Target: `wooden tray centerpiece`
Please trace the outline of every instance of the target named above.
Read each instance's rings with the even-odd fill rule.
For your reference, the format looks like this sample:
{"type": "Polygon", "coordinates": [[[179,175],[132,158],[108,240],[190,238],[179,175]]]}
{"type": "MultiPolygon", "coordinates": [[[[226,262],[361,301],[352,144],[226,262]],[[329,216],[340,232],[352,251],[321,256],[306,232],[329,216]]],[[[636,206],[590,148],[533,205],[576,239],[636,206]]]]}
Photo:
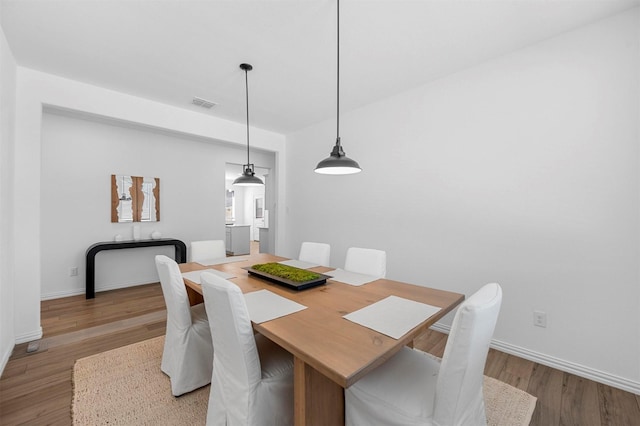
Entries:
{"type": "Polygon", "coordinates": [[[273,262],[271,263],[258,264],[245,268],[250,274],[293,289],[301,290],[325,284],[329,276],[299,268],[294,267],[273,262]]]}

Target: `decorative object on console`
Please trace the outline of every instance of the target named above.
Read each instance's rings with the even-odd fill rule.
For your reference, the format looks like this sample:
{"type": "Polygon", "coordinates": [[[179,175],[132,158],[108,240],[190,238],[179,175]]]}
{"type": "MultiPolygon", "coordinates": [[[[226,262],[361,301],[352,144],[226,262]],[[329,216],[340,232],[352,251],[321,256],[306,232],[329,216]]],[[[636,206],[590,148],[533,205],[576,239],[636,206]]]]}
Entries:
{"type": "Polygon", "coordinates": [[[123,241],[123,238],[121,234],[116,234],[114,237],[114,241],[118,242],[119,241],[123,241]]]}
{"type": "Polygon", "coordinates": [[[153,239],[160,239],[162,235],[159,231],[155,230],[149,236],[153,239]]]}
{"type": "Polygon", "coordinates": [[[248,86],[248,71],[253,69],[252,65],[243,63],[239,66],[245,73],[246,102],[247,131],[247,163],[243,167],[243,171],[242,176],[238,177],[233,183],[233,185],[242,186],[258,186],[264,184],[262,180],[255,176],[254,165],[250,163],[249,152],[249,109],[248,86]]]}
{"type": "Polygon", "coordinates": [[[339,0],[337,0],[337,135],[335,145],[329,157],[319,162],[315,169],[315,173],[339,175],[348,174],[353,174],[361,171],[359,164],[354,160],[348,158],[342,148],[339,133],[339,99],[340,89],[339,91],[340,52],[339,9],[339,0]]]}
{"type": "Polygon", "coordinates": [[[133,240],[137,241],[140,240],[140,229],[139,225],[134,225],[132,231],[133,236],[133,240]]]}

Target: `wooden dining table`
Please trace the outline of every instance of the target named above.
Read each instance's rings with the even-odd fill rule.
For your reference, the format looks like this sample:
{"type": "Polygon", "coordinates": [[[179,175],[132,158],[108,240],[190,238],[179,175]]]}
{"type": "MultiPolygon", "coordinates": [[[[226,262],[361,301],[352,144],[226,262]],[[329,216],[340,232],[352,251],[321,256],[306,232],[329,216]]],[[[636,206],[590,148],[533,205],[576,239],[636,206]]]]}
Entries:
{"type": "MultiPolygon", "coordinates": [[[[291,353],[294,358],[294,420],[296,425],[344,425],[344,389],[348,387],[390,358],[405,345],[412,345],[413,340],[463,301],[465,295],[386,279],[379,279],[361,286],[355,286],[331,280],[320,286],[300,291],[281,286],[249,274],[245,268],[259,263],[278,262],[287,258],[262,253],[244,257],[242,261],[207,266],[196,263],[180,264],[181,273],[207,269],[214,269],[235,275],[229,280],[238,285],[243,293],[265,289],[304,305],[307,309],[263,323],[253,323],[254,330],[262,334],[291,353]],[[399,339],[395,339],[343,318],[343,316],[379,301],[392,295],[442,308],[437,313],[422,322],[399,339]]],[[[202,287],[195,282],[185,279],[191,304],[202,303],[202,287]]],[[[317,267],[310,270],[322,273],[333,268],[317,267]]]]}

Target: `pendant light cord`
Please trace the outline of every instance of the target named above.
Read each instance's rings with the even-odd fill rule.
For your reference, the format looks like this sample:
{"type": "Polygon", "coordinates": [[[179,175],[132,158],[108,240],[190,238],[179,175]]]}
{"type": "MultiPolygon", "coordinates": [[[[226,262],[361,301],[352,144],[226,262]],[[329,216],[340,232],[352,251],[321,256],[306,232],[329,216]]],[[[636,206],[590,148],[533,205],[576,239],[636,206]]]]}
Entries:
{"type": "Polygon", "coordinates": [[[247,63],[243,63],[239,66],[245,73],[245,88],[246,110],[247,143],[247,163],[243,167],[242,175],[234,181],[233,185],[246,186],[251,186],[264,185],[264,182],[259,178],[255,176],[254,165],[250,163],[250,146],[249,111],[249,100],[248,77],[248,71],[253,69],[252,65],[247,63]]]}
{"type": "Polygon", "coordinates": [[[245,68],[245,72],[246,104],[246,109],[247,131],[247,165],[248,165],[250,161],[249,154],[249,107],[248,86],[248,69],[245,68]]]}
{"type": "Polygon", "coordinates": [[[339,123],[340,111],[339,113],[340,103],[339,99],[340,97],[340,2],[341,1],[337,0],[337,97],[336,95],[337,103],[337,136],[336,141],[337,145],[340,145],[339,128],[339,123]]]}
{"type": "Polygon", "coordinates": [[[340,0],[336,0],[336,14],[337,18],[336,33],[337,48],[336,73],[337,77],[336,88],[336,109],[337,113],[336,120],[336,141],[330,154],[329,157],[319,162],[315,170],[316,173],[338,175],[358,173],[361,169],[357,162],[347,157],[341,146],[340,137],[340,46],[340,0]]]}

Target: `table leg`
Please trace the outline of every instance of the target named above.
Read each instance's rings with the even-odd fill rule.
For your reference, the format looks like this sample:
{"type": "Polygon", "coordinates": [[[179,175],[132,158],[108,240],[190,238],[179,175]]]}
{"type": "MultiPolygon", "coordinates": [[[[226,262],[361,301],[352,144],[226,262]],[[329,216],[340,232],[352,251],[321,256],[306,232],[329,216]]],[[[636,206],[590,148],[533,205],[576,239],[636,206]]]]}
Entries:
{"type": "Polygon", "coordinates": [[[344,425],[344,389],[339,385],[326,377],[294,355],[294,422],[296,426],[327,425],[344,425]]]}
{"type": "Polygon", "coordinates": [[[191,288],[187,286],[186,287],[187,293],[189,300],[190,306],[193,306],[202,303],[204,303],[204,299],[202,295],[191,288]]]}

